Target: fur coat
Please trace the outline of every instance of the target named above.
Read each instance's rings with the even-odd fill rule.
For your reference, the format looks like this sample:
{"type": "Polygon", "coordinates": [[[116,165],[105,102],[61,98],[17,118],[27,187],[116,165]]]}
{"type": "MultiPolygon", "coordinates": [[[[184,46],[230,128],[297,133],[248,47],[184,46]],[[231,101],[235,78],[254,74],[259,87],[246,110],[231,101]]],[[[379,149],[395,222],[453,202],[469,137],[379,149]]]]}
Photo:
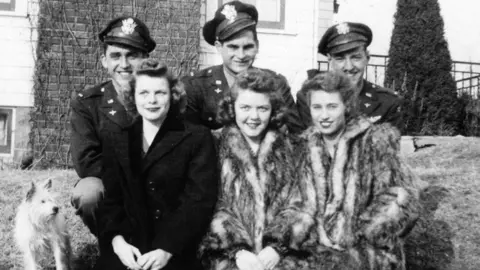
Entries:
{"type": "MultiPolygon", "coordinates": [[[[235,259],[236,252],[242,249],[258,254],[264,247],[271,246],[281,255],[285,255],[291,250],[297,250],[307,238],[308,232],[314,225],[314,207],[306,208],[303,202],[307,196],[302,191],[306,189],[300,185],[295,176],[294,168],[293,150],[289,139],[281,132],[269,130],[261,143],[257,155],[253,154],[246,140],[236,126],[231,126],[223,128],[219,141],[219,159],[221,171],[221,183],[219,200],[216,211],[209,230],[200,247],[200,255],[207,269],[237,269],[235,259]]],[[[282,259],[275,269],[287,269],[282,267],[282,259]]]]}
{"type": "Polygon", "coordinates": [[[405,269],[405,257],[403,249],[404,238],[414,225],[419,214],[418,192],[416,186],[417,178],[399,155],[400,137],[399,132],[389,124],[372,125],[366,118],[358,117],[348,123],[335,148],[334,156],[330,157],[321,135],[312,126],[301,135],[303,148],[299,169],[301,173],[301,178],[310,183],[308,204],[315,203],[317,210],[315,217],[316,227],[306,245],[315,256],[309,267],[298,268],[323,269],[405,269]]]}

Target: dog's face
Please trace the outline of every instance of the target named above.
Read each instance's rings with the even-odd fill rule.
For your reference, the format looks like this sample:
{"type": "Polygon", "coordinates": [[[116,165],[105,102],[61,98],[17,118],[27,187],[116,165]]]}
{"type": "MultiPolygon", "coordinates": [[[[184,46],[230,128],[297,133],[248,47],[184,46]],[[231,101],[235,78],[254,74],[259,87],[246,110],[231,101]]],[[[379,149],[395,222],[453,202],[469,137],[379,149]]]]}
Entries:
{"type": "Polygon", "coordinates": [[[33,222],[37,222],[39,223],[47,221],[54,218],[59,212],[59,207],[55,200],[50,191],[52,184],[51,178],[43,184],[43,185],[32,183],[31,187],[26,196],[25,201],[29,208],[30,216],[33,222]]]}

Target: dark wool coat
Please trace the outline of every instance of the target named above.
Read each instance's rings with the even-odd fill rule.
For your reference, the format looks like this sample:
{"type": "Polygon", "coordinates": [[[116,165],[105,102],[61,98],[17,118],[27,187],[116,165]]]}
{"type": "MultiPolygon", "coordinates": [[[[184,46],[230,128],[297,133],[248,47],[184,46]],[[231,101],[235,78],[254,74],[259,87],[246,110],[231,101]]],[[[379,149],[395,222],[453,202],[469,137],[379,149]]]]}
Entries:
{"type": "MultiPolygon", "coordinates": [[[[100,238],[104,244],[102,248],[102,254],[111,254],[111,240],[116,235],[121,235],[143,253],[159,248],[174,254],[165,269],[193,269],[199,242],[204,235],[211,219],[216,201],[218,188],[217,159],[211,133],[207,128],[184,122],[169,115],[155,137],[146,155],[142,159],[142,120],[139,116],[132,125],[126,128],[110,127],[102,132],[106,140],[104,146],[104,171],[105,197],[98,209],[100,238]]],[[[100,262],[108,266],[104,259],[100,256],[100,262]]]]}
{"type": "Polygon", "coordinates": [[[366,118],[360,117],[349,122],[336,147],[334,157],[330,157],[321,135],[312,126],[302,134],[304,154],[300,159],[301,177],[307,179],[311,183],[309,195],[315,194],[315,200],[317,209],[315,230],[306,246],[314,255],[310,265],[297,268],[311,269],[405,269],[405,257],[403,249],[404,238],[414,225],[419,214],[418,192],[416,188],[417,178],[399,155],[399,143],[400,137],[398,131],[389,124],[372,125],[366,118]]]}
{"type": "MultiPolygon", "coordinates": [[[[252,153],[248,144],[238,128],[234,126],[224,127],[220,138],[219,153],[219,160],[221,168],[221,185],[219,199],[214,217],[211,223],[210,229],[200,247],[200,255],[207,269],[226,270],[237,269],[234,256],[237,251],[244,249],[257,254],[266,246],[271,246],[281,254],[286,254],[291,250],[297,250],[305,240],[314,223],[313,217],[315,208],[305,208],[303,202],[307,196],[301,192],[306,189],[300,186],[295,177],[292,147],[288,138],[280,132],[269,130],[261,143],[257,156],[252,153]]],[[[281,266],[286,262],[281,261],[276,269],[285,269],[281,266]]]]}
{"type": "MultiPolygon", "coordinates": [[[[194,123],[201,124],[211,129],[219,129],[223,125],[217,121],[217,110],[219,101],[226,95],[230,94],[228,83],[224,73],[224,69],[223,65],[218,65],[201,70],[196,73],[191,73],[190,76],[186,76],[181,80],[184,84],[188,99],[188,104],[186,112],[186,119],[194,123]]],[[[266,69],[261,69],[270,73],[276,80],[277,84],[276,88],[282,96],[288,109],[286,124],[290,132],[297,133],[301,132],[306,128],[299,117],[295,103],[291,93],[291,89],[285,77],[273,71],[266,69]]]]}

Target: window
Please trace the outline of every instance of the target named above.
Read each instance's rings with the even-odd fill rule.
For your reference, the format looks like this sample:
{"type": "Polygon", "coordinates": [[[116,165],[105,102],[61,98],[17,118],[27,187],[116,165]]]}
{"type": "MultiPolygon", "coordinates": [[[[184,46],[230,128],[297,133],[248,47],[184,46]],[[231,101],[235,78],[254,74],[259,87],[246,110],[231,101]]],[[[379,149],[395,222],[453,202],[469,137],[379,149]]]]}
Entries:
{"type": "Polygon", "coordinates": [[[6,153],[10,154],[11,153],[12,143],[12,121],[13,113],[12,115],[13,110],[11,109],[0,108],[0,153],[6,153]]]}
{"type": "Polygon", "coordinates": [[[9,11],[14,12],[15,10],[15,4],[16,0],[0,0],[0,10],[3,11],[9,11]]]}
{"type": "MultiPolygon", "coordinates": [[[[285,29],[285,0],[242,0],[242,2],[248,3],[254,5],[257,9],[259,14],[259,18],[258,27],[261,28],[277,29],[281,30],[285,29]]],[[[219,0],[218,6],[220,6],[233,0],[219,0]]]]}

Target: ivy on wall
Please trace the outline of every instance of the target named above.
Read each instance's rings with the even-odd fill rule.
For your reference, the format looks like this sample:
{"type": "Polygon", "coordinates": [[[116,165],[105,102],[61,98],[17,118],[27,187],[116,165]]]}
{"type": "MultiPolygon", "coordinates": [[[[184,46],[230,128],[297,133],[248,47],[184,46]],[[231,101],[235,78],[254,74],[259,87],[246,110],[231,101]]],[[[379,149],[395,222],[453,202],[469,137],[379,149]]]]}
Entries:
{"type": "Polygon", "coordinates": [[[77,93],[108,79],[101,65],[102,45],[98,39],[98,34],[111,19],[122,15],[135,16],[144,21],[149,28],[152,36],[157,43],[157,47],[150,55],[166,62],[177,76],[198,68],[198,57],[200,18],[200,0],[57,0],[39,0],[38,31],[38,43],[36,55],[34,86],[34,107],[31,113],[31,123],[30,142],[33,148],[34,158],[34,167],[55,167],[66,168],[71,166],[70,149],[70,101],[77,93]]]}

